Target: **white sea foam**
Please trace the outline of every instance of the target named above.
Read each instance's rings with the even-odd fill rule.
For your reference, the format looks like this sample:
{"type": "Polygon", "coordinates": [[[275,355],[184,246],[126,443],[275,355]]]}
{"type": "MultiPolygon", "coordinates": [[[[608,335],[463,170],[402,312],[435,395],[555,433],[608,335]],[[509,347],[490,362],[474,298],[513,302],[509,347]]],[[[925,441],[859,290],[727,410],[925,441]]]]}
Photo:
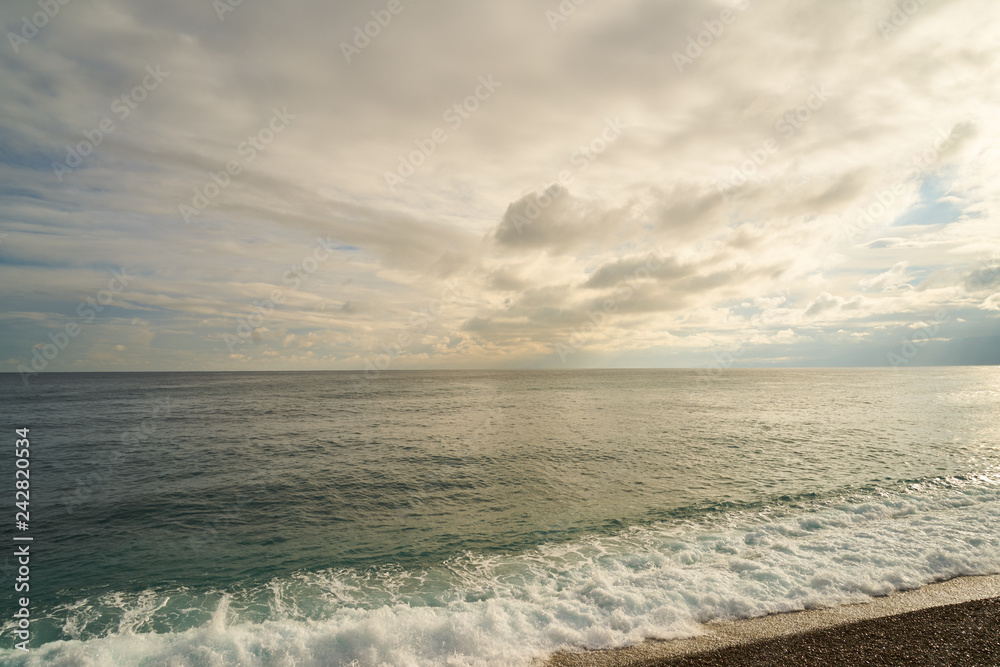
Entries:
{"type": "MultiPolygon", "coordinates": [[[[427,570],[411,571],[394,568],[363,572],[346,570],[306,573],[270,583],[254,594],[215,596],[211,618],[198,627],[176,632],[142,632],[151,617],[167,604],[166,596],[134,595],[119,631],[92,639],[52,642],[31,652],[5,651],[0,656],[4,665],[141,666],[250,665],[293,667],[341,665],[520,665],[563,647],[618,647],[647,639],[696,635],[699,623],[841,604],[962,575],[1000,573],[1000,483],[985,478],[918,485],[907,492],[822,502],[783,511],[733,514],[712,521],[665,524],[541,547],[519,555],[487,557],[467,554],[427,570]],[[248,620],[262,607],[267,620],[248,620]]],[[[88,604],[65,608],[65,626],[79,634],[93,611],[88,604]]]]}

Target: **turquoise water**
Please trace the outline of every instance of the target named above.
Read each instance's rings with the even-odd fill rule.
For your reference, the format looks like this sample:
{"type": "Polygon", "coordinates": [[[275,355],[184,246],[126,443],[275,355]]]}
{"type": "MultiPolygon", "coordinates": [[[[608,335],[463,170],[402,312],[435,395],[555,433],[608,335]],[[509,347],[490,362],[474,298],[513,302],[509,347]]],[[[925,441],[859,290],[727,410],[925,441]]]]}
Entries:
{"type": "MultiPolygon", "coordinates": [[[[47,374],[26,391],[16,375],[0,375],[6,429],[31,428],[32,652],[12,651],[11,620],[4,625],[2,664],[127,665],[518,665],[562,647],[606,647],[691,633],[698,622],[841,603],[964,574],[1000,574],[1000,368],[890,370],[730,370],[710,377],[698,371],[389,372],[367,380],[350,373],[47,374]]],[[[12,592],[12,568],[4,563],[4,588],[12,592]]],[[[12,476],[13,456],[0,464],[12,476]]]]}

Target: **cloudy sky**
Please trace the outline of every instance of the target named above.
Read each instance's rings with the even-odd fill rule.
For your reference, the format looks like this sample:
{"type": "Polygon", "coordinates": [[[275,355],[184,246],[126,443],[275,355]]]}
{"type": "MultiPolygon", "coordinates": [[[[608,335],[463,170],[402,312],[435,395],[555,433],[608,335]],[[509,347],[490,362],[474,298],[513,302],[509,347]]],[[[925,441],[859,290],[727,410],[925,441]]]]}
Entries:
{"type": "Polygon", "coordinates": [[[0,366],[4,371],[301,369],[892,365],[1000,363],[1000,11],[993,0],[708,1],[672,0],[463,2],[458,0],[295,1],[8,0],[0,10],[5,35],[0,50],[0,366]]]}

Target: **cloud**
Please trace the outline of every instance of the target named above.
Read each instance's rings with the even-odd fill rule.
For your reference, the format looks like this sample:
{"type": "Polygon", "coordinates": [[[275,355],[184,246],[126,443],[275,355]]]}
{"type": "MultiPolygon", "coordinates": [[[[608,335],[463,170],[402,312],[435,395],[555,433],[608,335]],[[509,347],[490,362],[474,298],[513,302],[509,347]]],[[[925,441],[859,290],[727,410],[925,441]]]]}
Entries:
{"type": "MultiPolygon", "coordinates": [[[[1000,267],[998,116],[999,99],[980,83],[1000,54],[1000,18],[987,0],[930,3],[891,36],[878,31],[893,3],[752,3],[681,72],[674,59],[722,8],[709,0],[632,0],[582,5],[553,32],[542,6],[527,0],[476,6],[454,0],[412,3],[348,63],[339,45],[370,17],[364,7],[308,0],[286,8],[243,2],[221,22],[210,3],[97,0],[68,6],[21,49],[0,48],[0,283],[0,355],[13,371],[50,332],[72,321],[83,331],[49,369],[357,368],[457,281],[463,296],[447,303],[395,363],[401,366],[559,365],[552,348],[610,302],[604,323],[580,348],[590,363],[649,363],[697,363],[697,351],[757,336],[761,347],[746,358],[802,363],[883,358],[875,330],[926,321],[940,308],[959,310],[970,336],[988,337],[1000,267]],[[137,276],[88,322],[76,313],[123,265],[137,276]],[[283,299],[233,352],[222,342],[277,289],[283,299]],[[132,100],[150,66],[169,73],[157,87],[132,100]],[[333,245],[330,258],[306,272],[318,238],[333,245]],[[178,210],[200,194],[209,201],[188,225],[178,210]],[[391,190],[385,180],[405,160],[414,172],[391,190]],[[268,128],[276,108],[294,116],[280,133],[268,128]],[[474,97],[482,76],[500,83],[487,99],[474,97]],[[52,165],[86,150],[79,164],[57,174],[52,165]],[[207,197],[235,159],[240,171],[207,197]],[[612,142],[601,137],[612,120],[624,127],[612,142]]],[[[38,8],[34,0],[14,0],[1,10],[9,27],[38,8]]]]}
{"type": "Polygon", "coordinates": [[[609,288],[626,279],[636,280],[653,279],[660,281],[673,280],[691,275],[697,268],[692,266],[683,266],[673,258],[661,258],[654,254],[648,254],[613,260],[602,264],[591,276],[583,287],[594,289],[609,288]]]}
{"type": "Polygon", "coordinates": [[[530,193],[509,205],[492,233],[493,240],[502,248],[514,250],[544,250],[556,254],[565,254],[573,250],[610,239],[626,220],[624,211],[605,210],[574,197],[565,187],[555,184],[542,191],[530,193]]]}
{"type": "Polygon", "coordinates": [[[876,290],[889,291],[913,287],[907,284],[910,279],[907,274],[907,263],[905,261],[896,263],[890,270],[873,277],[864,279],[858,282],[858,286],[864,290],[876,290]]]}
{"type": "Polygon", "coordinates": [[[817,317],[823,315],[829,316],[831,311],[838,310],[838,314],[844,311],[855,311],[862,307],[865,302],[863,297],[856,295],[848,299],[843,297],[832,295],[826,292],[821,292],[809,305],[804,312],[807,317],[817,317]]]}
{"type": "Polygon", "coordinates": [[[1000,293],[998,293],[990,296],[982,303],[980,307],[987,310],[1000,310],[1000,293]]]}

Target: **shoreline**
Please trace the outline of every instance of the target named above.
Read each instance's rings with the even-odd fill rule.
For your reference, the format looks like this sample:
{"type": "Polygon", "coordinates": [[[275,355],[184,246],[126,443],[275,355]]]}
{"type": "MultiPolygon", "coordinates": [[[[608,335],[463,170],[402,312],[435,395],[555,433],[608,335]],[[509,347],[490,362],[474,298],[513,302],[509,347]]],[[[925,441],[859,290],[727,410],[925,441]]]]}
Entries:
{"type": "MultiPolygon", "coordinates": [[[[905,645],[906,634],[912,642],[929,641],[935,631],[946,632],[940,628],[952,627],[957,636],[983,646],[990,640],[997,641],[995,630],[983,637],[974,619],[987,614],[1000,614],[1000,575],[960,577],[856,603],[821,609],[797,611],[732,621],[709,622],[701,626],[703,633],[695,637],[671,640],[648,640],[636,645],[614,649],[583,650],[559,652],[537,663],[545,667],[604,667],[733,664],[790,664],[806,655],[811,657],[841,650],[871,650],[860,639],[879,636],[882,644],[905,645]],[[792,654],[797,648],[809,652],[796,657],[792,654]]],[[[1000,664],[1000,647],[994,646],[994,662],[977,664],[1000,664]]],[[[937,637],[944,651],[949,638],[937,637]]],[[[846,662],[832,662],[828,664],[855,664],[845,657],[846,662]]]]}

